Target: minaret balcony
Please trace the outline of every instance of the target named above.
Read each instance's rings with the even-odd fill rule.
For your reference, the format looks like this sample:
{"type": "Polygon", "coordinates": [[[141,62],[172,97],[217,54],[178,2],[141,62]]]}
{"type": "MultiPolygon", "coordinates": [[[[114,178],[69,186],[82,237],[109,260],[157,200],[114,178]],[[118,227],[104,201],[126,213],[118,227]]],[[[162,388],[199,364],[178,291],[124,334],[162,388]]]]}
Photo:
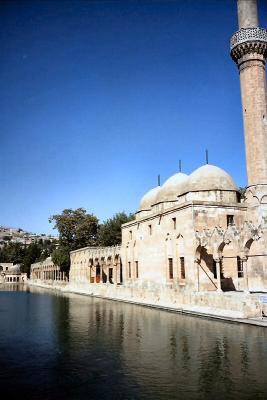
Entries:
{"type": "Polygon", "coordinates": [[[238,31],[231,37],[230,44],[231,56],[234,61],[238,64],[242,57],[248,54],[253,54],[260,55],[262,60],[265,60],[267,56],[267,31],[266,29],[255,27],[257,28],[243,28],[238,31]]]}

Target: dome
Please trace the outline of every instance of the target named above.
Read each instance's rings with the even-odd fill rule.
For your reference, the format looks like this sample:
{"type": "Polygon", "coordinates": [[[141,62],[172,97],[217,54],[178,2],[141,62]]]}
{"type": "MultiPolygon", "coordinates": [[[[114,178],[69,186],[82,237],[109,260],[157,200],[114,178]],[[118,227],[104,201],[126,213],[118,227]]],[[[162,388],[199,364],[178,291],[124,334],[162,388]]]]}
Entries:
{"type": "Polygon", "coordinates": [[[192,173],[189,177],[186,187],[186,192],[195,191],[207,191],[214,190],[235,191],[239,191],[236,185],[231,177],[227,172],[222,169],[218,167],[213,165],[208,164],[199,168],[192,173]]]}
{"type": "Polygon", "coordinates": [[[156,200],[157,195],[161,188],[162,187],[158,186],[149,191],[143,196],[141,200],[139,209],[142,210],[147,210],[151,208],[152,204],[153,204],[157,201],[156,200]]]}
{"type": "Polygon", "coordinates": [[[168,178],[161,188],[157,196],[157,202],[171,201],[177,199],[177,196],[181,195],[184,191],[183,189],[189,177],[186,174],[179,172],[168,178]]]}

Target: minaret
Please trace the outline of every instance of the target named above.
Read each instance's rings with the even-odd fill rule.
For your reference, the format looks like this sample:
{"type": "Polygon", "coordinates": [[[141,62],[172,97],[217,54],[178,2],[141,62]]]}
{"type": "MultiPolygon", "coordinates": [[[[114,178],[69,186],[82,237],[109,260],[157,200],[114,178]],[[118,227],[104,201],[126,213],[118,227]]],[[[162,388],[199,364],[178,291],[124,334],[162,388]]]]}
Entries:
{"type": "Polygon", "coordinates": [[[266,85],[265,62],[267,55],[267,30],[258,27],[257,0],[237,0],[239,29],[231,38],[231,57],[239,67],[242,100],[244,132],[245,138],[248,185],[256,190],[267,192],[267,102],[266,85]]]}

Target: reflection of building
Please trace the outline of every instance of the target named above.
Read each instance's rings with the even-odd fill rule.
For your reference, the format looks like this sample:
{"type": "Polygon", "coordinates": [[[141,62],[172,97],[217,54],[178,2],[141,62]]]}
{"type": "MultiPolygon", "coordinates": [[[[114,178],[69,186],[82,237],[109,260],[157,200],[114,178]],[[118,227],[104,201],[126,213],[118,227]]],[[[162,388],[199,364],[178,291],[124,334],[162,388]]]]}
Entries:
{"type": "Polygon", "coordinates": [[[65,273],[60,271],[60,267],[54,264],[50,256],[46,260],[35,263],[31,265],[31,272],[30,279],[33,281],[43,281],[47,282],[60,281],[65,281],[66,277],[65,278],[65,273]]]}
{"type": "Polygon", "coordinates": [[[25,273],[21,273],[20,270],[20,265],[16,264],[17,265],[13,265],[13,263],[0,263],[0,283],[22,283],[27,281],[27,274],[25,273]]]}

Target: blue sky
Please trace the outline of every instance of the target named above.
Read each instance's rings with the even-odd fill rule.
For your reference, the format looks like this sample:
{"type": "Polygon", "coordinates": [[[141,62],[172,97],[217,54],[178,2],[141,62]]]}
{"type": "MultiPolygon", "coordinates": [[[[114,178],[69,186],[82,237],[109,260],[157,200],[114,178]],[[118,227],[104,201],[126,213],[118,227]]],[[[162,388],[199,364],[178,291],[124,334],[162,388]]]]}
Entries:
{"type": "MultiPolygon", "coordinates": [[[[147,0],[100,1],[9,1],[0,3],[0,50],[1,54],[0,77],[1,86],[0,97],[1,158],[0,183],[2,194],[0,198],[0,225],[19,227],[35,232],[54,233],[48,221],[50,215],[61,212],[65,208],[83,207],[103,220],[122,210],[129,212],[135,211],[143,194],[157,184],[157,174],[163,182],[178,170],[178,160],[182,158],[183,172],[190,173],[205,162],[205,148],[209,149],[209,161],[227,170],[241,187],[246,184],[245,158],[238,70],[229,55],[229,38],[237,29],[236,4],[234,0],[147,0]]],[[[260,0],[260,16],[267,15],[267,2],[260,0]]],[[[266,21],[261,19],[261,25],[266,27],[266,21]]]]}

